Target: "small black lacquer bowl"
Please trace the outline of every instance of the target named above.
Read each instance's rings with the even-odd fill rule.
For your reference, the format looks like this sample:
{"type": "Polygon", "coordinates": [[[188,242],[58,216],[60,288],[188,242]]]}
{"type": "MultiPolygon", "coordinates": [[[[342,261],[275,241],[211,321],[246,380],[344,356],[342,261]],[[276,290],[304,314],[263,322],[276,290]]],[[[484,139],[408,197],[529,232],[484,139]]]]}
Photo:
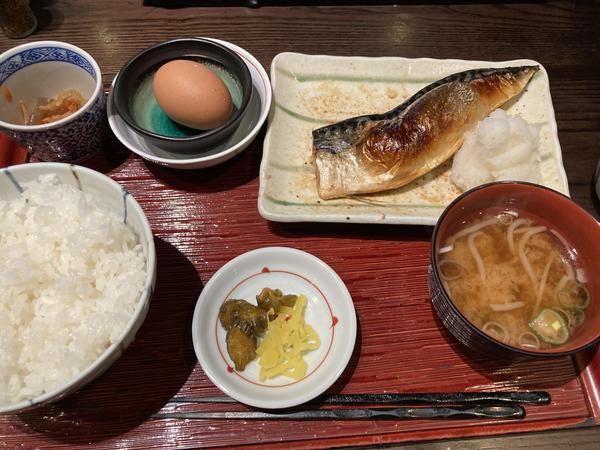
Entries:
{"type": "Polygon", "coordinates": [[[440,320],[455,338],[468,347],[490,357],[504,359],[557,357],[576,353],[600,341],[600,277],[595,276],[596,269],[600,266],[600,223],[584,210],[564,195],[551,189],[534,184],[521,182],[496,182],[474,188],[464,193],[452,202],[441,215],[434,229],[431,248],[431,263],[429,271],[429,287],[433,306],[440,320]],[[578,264],[589,275],[586,283],[591,302],[585,310],[586,320],[565,344],[550,348],[533,350],[505,344],[482,331],[465,317],[453,302],[442,281],[439,264],[439,252],[446,244],[448,238],[464,227],[466,221],[474,217],[482,209],[494,214],[509,210],[533,218],[536,222],[560,233],[573,248],[577,255],[578,264]]]}
{"type": "Polygon", "coordinates": [[[114,109],[130,128],[155,145],[166,150],[183,153],[209,147],[218,143],[233,133],[240,123],[250,101],[252,90],[252,79],[248,67],[238,54],[225,46],[212,40],[200,38],[181,38],[160,43],[142,51],[126,63],[115,79],[112,96],[114,109]],[[186,59],[204,63],[220,77],[227,87],[231,95],[234,108],[231,115],[225,124],[210,130],[197,130],[182,126],[173,121],[160,109],[152,92],[152,80],[155,73],[163,64],[176,59],[186,59]]]}

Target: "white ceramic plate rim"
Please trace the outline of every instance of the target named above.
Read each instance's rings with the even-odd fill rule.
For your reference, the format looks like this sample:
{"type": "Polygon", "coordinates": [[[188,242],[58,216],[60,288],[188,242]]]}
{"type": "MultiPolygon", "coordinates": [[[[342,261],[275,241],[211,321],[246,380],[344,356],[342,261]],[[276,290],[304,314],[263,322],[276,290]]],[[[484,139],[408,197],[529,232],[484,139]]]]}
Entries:
{"type": "MultiPolygon", "coordinates": [[[[264,140],[263,151],[259,175],[258,211],[261,216],[268,220],[280,222],[310,222],[367,223],[397,224],[410,225],[436,225],[437,217],[414,215],[390,214],[383,218],[378,212],[357,214],[345,209],[341,212],[329,213],[313,212],[315,213],[275,212],[271,211],[265,202],[268,179],[267,172],[270,155],[272,129],[270,123],[264,140]]],[[[529,59],[521,59],[505,61],[494,61],[474,60],[423,58],[349,56],[311,55],[293,52],[284,52],[276,55],[273,59],[270,70],[273,90],[277,90],[277,78],[276,67],[279,59],[287,55],[309,56],[315,58],[330,60],[383,61],[387,60],[411,62],[420,62],[432,64],[477,64],[482,66],[499,67],[509,65],[537,65],[548,80],[548,75],[543,65],[536,61],[529,59]]],[[[558,165],[559,181],[562,185],[560,190],[569,197],[569,186],[563,162],[553,104],[551,100],[550,83],[548,82],[545,90],[549,100],[550,123],[551,131],[554,138],[554,155],[558,165]]]]}
{"type": "MultiPolygon", "coordinates": [[[[347,366],[353,352],[356,336],[356,314],[351,296],[342,280],[330,266],[312,254],[291,247],[266,247],[249,251],[231,260],[220,268],[210,279],[200,294],[193,314],[192,331],[193,345],[199,362],[207,377],[221,390],[229,396],[245,404],[261,408],[272,409],[292,407],[308,401],[318,396],[331,386],[339,377],[347,366]],[[344,316],[337,326],[343,326],[344,335],[335,342],[337,350],[334,357],[325,357],[326,364],[322,364],[313,374],[312,380],[319,379],[318,385],[311,381],[312,387],[290,395],[288,386],[279,386],[282,398],[275,400],[265,400],[261,395],[261,387],[255,387],[250,383],[244,384],[245,389],[238,388],[235,383],[229,383],[211,368],[215,364],[224,364],[217,350],[213,349],[205,355],[201,341],[200,324],[208,323],[210,334],[216,317],[205,317],[203,313],[207,303],[215,299],[220,300],[245,277],[244,266],[250,272],[256,272],[256,266],[249,261],[260,257],[266,266],[278,265],[273,257],[284,255],[296,259],[295,271],[304,265],[311,265],[313,269],[327,277],[337,291],[344,294],[338,298],[332,298],[331,304],[336,306],[336,315],[344,316]],[[220,361],[214,364],[214,360],[220,361]],[[237,275],[232,277],[232,273],[237,275]]],[[[294,385],[294,390],[306,383],[302,380],[294,385]]],[[[318,289],[323,289],[322,284],[318,289]]]]}
{"type": "MultiPolygon", "coordinates": [[[[211,40],[226,46],[237,53],[244,59],[247,65],[249,64],[253,66],[259,74],[264,86],[265,97],[261,99],[261,113],[256,124],[249,134],[243,139],[231,147],[220,152],[208,156],[185,159],[173,159],[150,155],[143,151],[133,144],[120,132],[116,123],[116,113],[113,112],[112,103],[112,97],[115,77],[111,84],[111,88],[108,95],[107,108],[108,121],[111,129],[117,138],[131,151],[144,158],[158,163],[167,164],[172,167],[182,167],[197,163],[208,162],[214,160],[220,159],[227,155],[234,153],[239,149],[245,147],[253,140],[260,130],[268,115],[271,106],[272,98],[272,91],[269,78],[264,68],[254,56],[244,49],[232,43],[214,38],[203,37],[203,39],[211,40]]],[[[125,124],[128,130],[130,128],[125,124]]]]}

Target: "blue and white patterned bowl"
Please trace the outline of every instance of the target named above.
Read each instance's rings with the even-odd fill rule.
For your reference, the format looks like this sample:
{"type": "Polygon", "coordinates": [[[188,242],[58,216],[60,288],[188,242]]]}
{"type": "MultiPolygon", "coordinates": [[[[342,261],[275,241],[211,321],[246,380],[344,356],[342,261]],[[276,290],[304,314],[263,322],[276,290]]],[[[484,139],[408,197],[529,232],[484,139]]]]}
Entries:
{"type": "Polygon", "coordinates": [[[103,373],[117,360],[134,339],[148,312],[156,278],[156,252],[151,227],[141,207],[129,192],[118,183],[101,173],[85,167],[69,164],[43,162],[23,164],[0,170],[0,199],[7,200],[18,198],[23,191],[23,184],[37,180],[43,175],[56,174],[62,183],[73,186],[93,196],[105,207],[122,216],[124,222],[132,227],[137,234],[146,259],[146,274],[144,286],[133,312],[125,328],[114,342],[102,352],[98,358],[82,372],[52,391],[45,392],[35,397],[11,404],[0,404],[0,414],[17,413],[54,402],[74,392],[103,373]]]}
{"type": "Polygon", "coordinates": [[[105,99],[100,68],[93,58],[85,51],[68,43],[53,41],[41,41],[24,44],[13,48],[0,55],[0,129],[8,134],[29,150],[34,158],[44,161],[73,162],[82,160],[91,155],[101,148],[106,125],[104,109],[105,99]],[[76,89],[87,101],[78,111],[57,121],[41,125],[26,125],[23,115],[22,104],[31,112],[39,97],[51,98],[68,89],[76,89]]]}

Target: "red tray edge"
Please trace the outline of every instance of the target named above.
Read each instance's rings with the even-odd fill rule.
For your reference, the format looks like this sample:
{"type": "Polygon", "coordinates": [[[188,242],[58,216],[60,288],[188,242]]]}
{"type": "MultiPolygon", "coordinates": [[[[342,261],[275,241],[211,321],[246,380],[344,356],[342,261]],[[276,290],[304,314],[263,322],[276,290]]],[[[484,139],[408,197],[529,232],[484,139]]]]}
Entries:
{"type": "Polygon", "coordinates": [[[501,425],[474,426],[451,428],[442,428],[433,430],[406,431],[381,435],[337,437],[329,438],[320,438],[313,441],[289,441],[278,443],[271,442],[250,445],[234,446],[239,449],[256,449],[257,447],[275,449],[284,449],[295,448],[295,443],[306,449],[317,449],[341,447],[372,445],[406,444],[412,442],[421,444],[427,442],[448,439],[457,439],[483,437],[516,435],[527,432],[537,432],[561,429],[593,427],[598,425],[598,421],[591,418],[571,418],[567,419],[546,420],[520,423],[505,423],[501,425]]]}
{"type": "Polygon", "coordinates": [[[7,135],[3,133],[0,133],[0,168],[3,168],[18,164],[26,163],[29,158],[29,154],[25,148],[17,144],[7,135]]]}
{"type": "Polygon", "coordinates": [[[599,384],[600,374],[600,353],[596,347],[578,354],[574,358],[576,367],[579,372],[579,378],[583,386],[584,394],[594,420],[596,424],[600,423],[600,388],[599,384]]]}

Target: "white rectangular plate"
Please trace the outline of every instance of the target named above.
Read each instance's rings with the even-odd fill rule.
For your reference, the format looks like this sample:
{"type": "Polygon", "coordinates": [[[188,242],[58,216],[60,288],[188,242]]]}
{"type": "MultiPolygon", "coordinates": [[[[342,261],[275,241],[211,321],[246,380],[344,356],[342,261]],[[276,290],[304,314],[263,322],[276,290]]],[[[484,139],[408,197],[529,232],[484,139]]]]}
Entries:
{"type": "Polygon", "coordinates": [[[348,222],[434,225],[445,207],[462,192],[449,179],[451,160],[424,176],[401,188],[367,196],[344,199],[322,200],[318,195],[312,157],[312,130],[354,116],[385,112],[398,105],[425,86],[452,73],[477,68],[530,65],[539,65],[541,69],[533,78],[522,95],[504,106],[509,114],[520,114],[527,122],[541,125],[540,144],[543,184],[569,196],[568,183],[563,166],[547,72],[539,63],[526,59],[501,62],[455,60],[413,59],[398,57],[366,58],[281,53],[274,58],[271,68],[271,77],[274,94],[274,102],[269,119],[269,126],[264,143],[263,157],[260,170],[260,186],[258,204],[260,215],[269,220],[287,222],[348,222]]]}

